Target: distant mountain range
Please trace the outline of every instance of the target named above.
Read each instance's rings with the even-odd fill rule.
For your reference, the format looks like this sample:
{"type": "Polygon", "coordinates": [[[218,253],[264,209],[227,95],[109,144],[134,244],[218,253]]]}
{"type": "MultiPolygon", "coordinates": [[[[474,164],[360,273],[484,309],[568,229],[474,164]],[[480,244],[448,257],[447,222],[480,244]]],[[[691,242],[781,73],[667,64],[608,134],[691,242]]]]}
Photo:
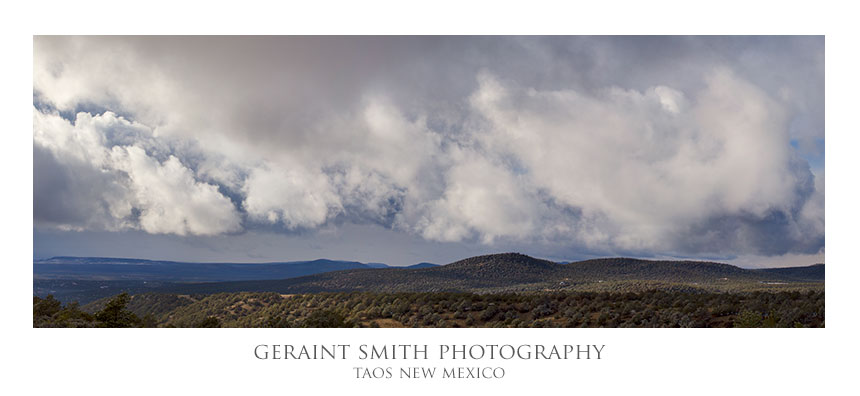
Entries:
{"type": "Polygon", "coordinates": [[[407,267],[383,267],[356,262],[325,260],[255,264],[215,263],[188,263],[124,259],[60,257],[34,262],[34,294],[39,295],[54,294],[57,298],[85,302],[127,291],[131,293],[153,292],[183,294],[204,294],[245,291],[289,294],[352,291],[401,292],[429,292],[462,291],[474,292],[571,291],[633,291],[648,289],[687,290],[747,290],[824,282],[824,265],[757,270],[745,269],[722,263],[690,261],[656,261],[627,258],[607,258],[561,264],[516,253],[505,253],[473,257],[442,266],[428,263],[422,263],[407,267]]]}
{"type": "MultiPolygon", "coordinates": [[[[100,281],[119,280],[174,282],[205,282],[283,279],[334,271],[354,269],[393,268],[385,264],[321,259],[309,261],[276,262],[264,263],[203,263],[117,258],[89,257],[67,257],[66,256],[34,261],[34,278],[42,280],[57,279],[96,280],[100,281]]],[[[428,263],[420,263],[405,268],[425,268],[437,265],[428,263]]]]}
{"type": "Polygon", "coordinates": [[[785,268],[774,271],[745,269],[722,263],[687,261],[655,261],[625,258],[594,259],[566,264],[561,264],[516,253],[507,253],[473,257],[442,266],[427,268],[401,269],[392,268],[365,270],[357,269],[322,273],[289,279],[275,280],[222,282],[205,284],[174,285],[176,292],[197,293],[250,291],[271,291],[288,294],[351,291],[408,292],[470,291],[475,292],[507,292],[545,290],[561,290],[591,285],[637,282],[670,284],[703,285],[735,284],[739,282],[756,283],[823,282],[824,266],[785,268]]]}

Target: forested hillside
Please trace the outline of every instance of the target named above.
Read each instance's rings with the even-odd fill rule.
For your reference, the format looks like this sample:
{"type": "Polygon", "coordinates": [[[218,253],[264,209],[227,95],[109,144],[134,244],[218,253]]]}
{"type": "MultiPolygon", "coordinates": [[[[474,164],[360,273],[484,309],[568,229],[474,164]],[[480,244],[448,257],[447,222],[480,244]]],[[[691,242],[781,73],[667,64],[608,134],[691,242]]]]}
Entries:
{"type": "Polygon", "coordinates": [[[608,292],[492,294],[452,293],[330,293],[295,295],[282,295],[274,293],[224,293],[197,296],[162,294],[123,295],[98,301],[81,308],[74,303],[62,308],[56,300],[34,298],[34,326],[41,327],[391,327],[824,327],[824,293],[820,291],[798,292],[704,293],[650,291],[640,293],[612,293],[608,292]]]}
{"type": "Polygon", "coordinates": [[[335,271],[288,279],[223,282],[179,283],[137,281],[43,280],[43,293],[53,285],[68,292],[59,299],[44,295],[34,297],[34,326],[39,327],[733,327],[820,327],[824,325],[824,265],[756,271],[719,263],[687,261],[653,261],[625,258],[609,258],[562,264],[514,253],[472,257],[442,266],[423,265],[413,268],[369,268],[335,271]],[[69,298],[76,296],[86,296],[83,307],[69,298]]]}

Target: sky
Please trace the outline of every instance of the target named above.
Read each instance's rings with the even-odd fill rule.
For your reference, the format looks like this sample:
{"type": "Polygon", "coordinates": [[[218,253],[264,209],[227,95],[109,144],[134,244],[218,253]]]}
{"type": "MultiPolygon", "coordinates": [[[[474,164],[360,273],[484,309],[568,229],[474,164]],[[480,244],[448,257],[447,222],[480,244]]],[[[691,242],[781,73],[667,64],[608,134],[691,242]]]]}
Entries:
{"type": "Polygon", "coordinates": [[[636,36],[420,37],[304,37],[38,36],[34,38],[33,81],[34,259],[63,255],[238,262],[285,261],[324,258],[406,265],[422,262],[446,263],[473,255],[513,251],[560,261],[612,256],[717,260],[747,267],[807,265],[824,261],[824,37],[727,37],[636,36]]]}

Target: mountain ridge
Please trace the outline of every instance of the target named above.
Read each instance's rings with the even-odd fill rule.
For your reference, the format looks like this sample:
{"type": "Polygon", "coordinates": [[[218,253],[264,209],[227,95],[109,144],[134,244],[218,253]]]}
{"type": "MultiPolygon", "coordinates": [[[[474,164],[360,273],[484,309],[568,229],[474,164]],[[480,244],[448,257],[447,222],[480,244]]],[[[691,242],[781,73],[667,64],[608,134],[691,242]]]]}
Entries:
{"type": "MultiPolygon", "coordinates": [[[[723,263],[699,261],[646,260],[621,257],[594,259],[562,264],[517,253],[500,253],[466,258],[446,265],[419,264],[406,267],[372,268],[361,263],[320,259],[311,261],[262,264],[191,264],[171,268],[171,263],[148,261],[144,264],[128,264],[135,259],[124,259],[124,264],[99,264],[97,260],[90,264],[68,264],[34,263],[34,294],[42,296],[53,294],[58,298],[84,301],[116,294],[125,291],[133,294],[147,292],[187,294],[206,294],[226,292],[275,292],[283,294],[366,291],[373,292],[469,292],[482,293],[548,291],[630,291],[658,289],[687,291],[708,290],[713,291],[767,289],[806,285],[823,286],[825,265],[764,269],[746,269],[723,263]],[[125,272],[110,278],[75,279],[73,270],[78,267],[101,269],[100,265],[106,266],[105,271],[118,269],[125,272]],[[158,277],[145,270],[171,271],[173,278],[158,277]],[[198,274],[213,267],[224,271],[219,276],[198,274]],[[241,277],[230,275],[231,271],[240,271],[241,277]],[[229,281],[215,278],[229,275],[229,281]]],[[[82,259],[64,257],[68,262],[82,259]]]]}
{"type": "Polygon", "coordinates": [[[127,258],[71,256],[57,256],[46,259],[34,260],[34,279],[118,280],[130,280],[176,282],[210,282],[240,280],[282,279],[333,271],[349,269],[393,268],[420,268],[436,266],[435,264],[421,263],[403,267],[393,267],[383,263],[366,263],[355,261],[322,259],[294,261],[281,261],[250,263],[220,262],[191,262],[127,258]]]}
{"type": "Polygon", "coordinates": [[[424,292],[457,291],[483,292],[545,290],[562,290],[578,286],[608,282],[642,282],[654,284],[720,285],[721,283],[738,282],[765,284],[769,282],[822,282],[823,278],[788,276],[783,274],[742,268],[723,263],[690,261],[647,260],[623,258],[596,259],[566,264],[561,264],[516,253],[505,253],[472,257],[438,267],[414,269],[394,268],[362,270],[356,269],[328,272],[281,280],[226,282],[215,284],[185,285],[179,288],[187,292],[228,291],[270,291],[282,293],[305,293],[359,291],[392,292],[424,292]]]}

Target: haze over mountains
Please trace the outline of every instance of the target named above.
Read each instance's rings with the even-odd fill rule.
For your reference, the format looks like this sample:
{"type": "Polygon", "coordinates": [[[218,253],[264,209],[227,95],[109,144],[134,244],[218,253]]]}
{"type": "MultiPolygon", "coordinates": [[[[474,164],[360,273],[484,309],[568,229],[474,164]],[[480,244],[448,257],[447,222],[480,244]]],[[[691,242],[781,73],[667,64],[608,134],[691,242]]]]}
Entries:
{"type": "Polygon", "coordinates": [[[758,270],[745,269],[722,263],[690,261],[656,261],[625,258],[608,258],[561,264],[516,253],[506,253],[472,257],[443,266],[427,263],[422,263],[407,267],[392,267],[382,264],[369,265],[361,262],[326,260],[248,264],[226,263],[191,263],[129,259],[60,257],[34,262],[34,294],[41,296],[53,294],[59,299],[85,302],[126,291],[132,294],[146,292],[201,294],[245,291],[286,293],[284,294],[354,291],[398,292],[435,292],[446,291],[493,292],[564,291],[627,291],[659,289],[690,291],[701,290],[730,290],[766,287],[788,287],[801,284],[824,284],[824,265],[758,270]]]}
{"type": "MultiPolygon", "coordinates": [[[[389,268],[390,266],[380,263],[365,263],[350,261],[321,259],[304,261],[258,263],[205,263],[119,258],[89,257],[54,257],[49,259],[34,261],[34,279],[120,280],[157,281],[172,282],[205,282],[249,280],[283,279],[333,271],[353,269],[389,268]]],[[[428,263],[421,263],[406,268],[418,267],[423,268],[436,265],[428,263]]]]}

